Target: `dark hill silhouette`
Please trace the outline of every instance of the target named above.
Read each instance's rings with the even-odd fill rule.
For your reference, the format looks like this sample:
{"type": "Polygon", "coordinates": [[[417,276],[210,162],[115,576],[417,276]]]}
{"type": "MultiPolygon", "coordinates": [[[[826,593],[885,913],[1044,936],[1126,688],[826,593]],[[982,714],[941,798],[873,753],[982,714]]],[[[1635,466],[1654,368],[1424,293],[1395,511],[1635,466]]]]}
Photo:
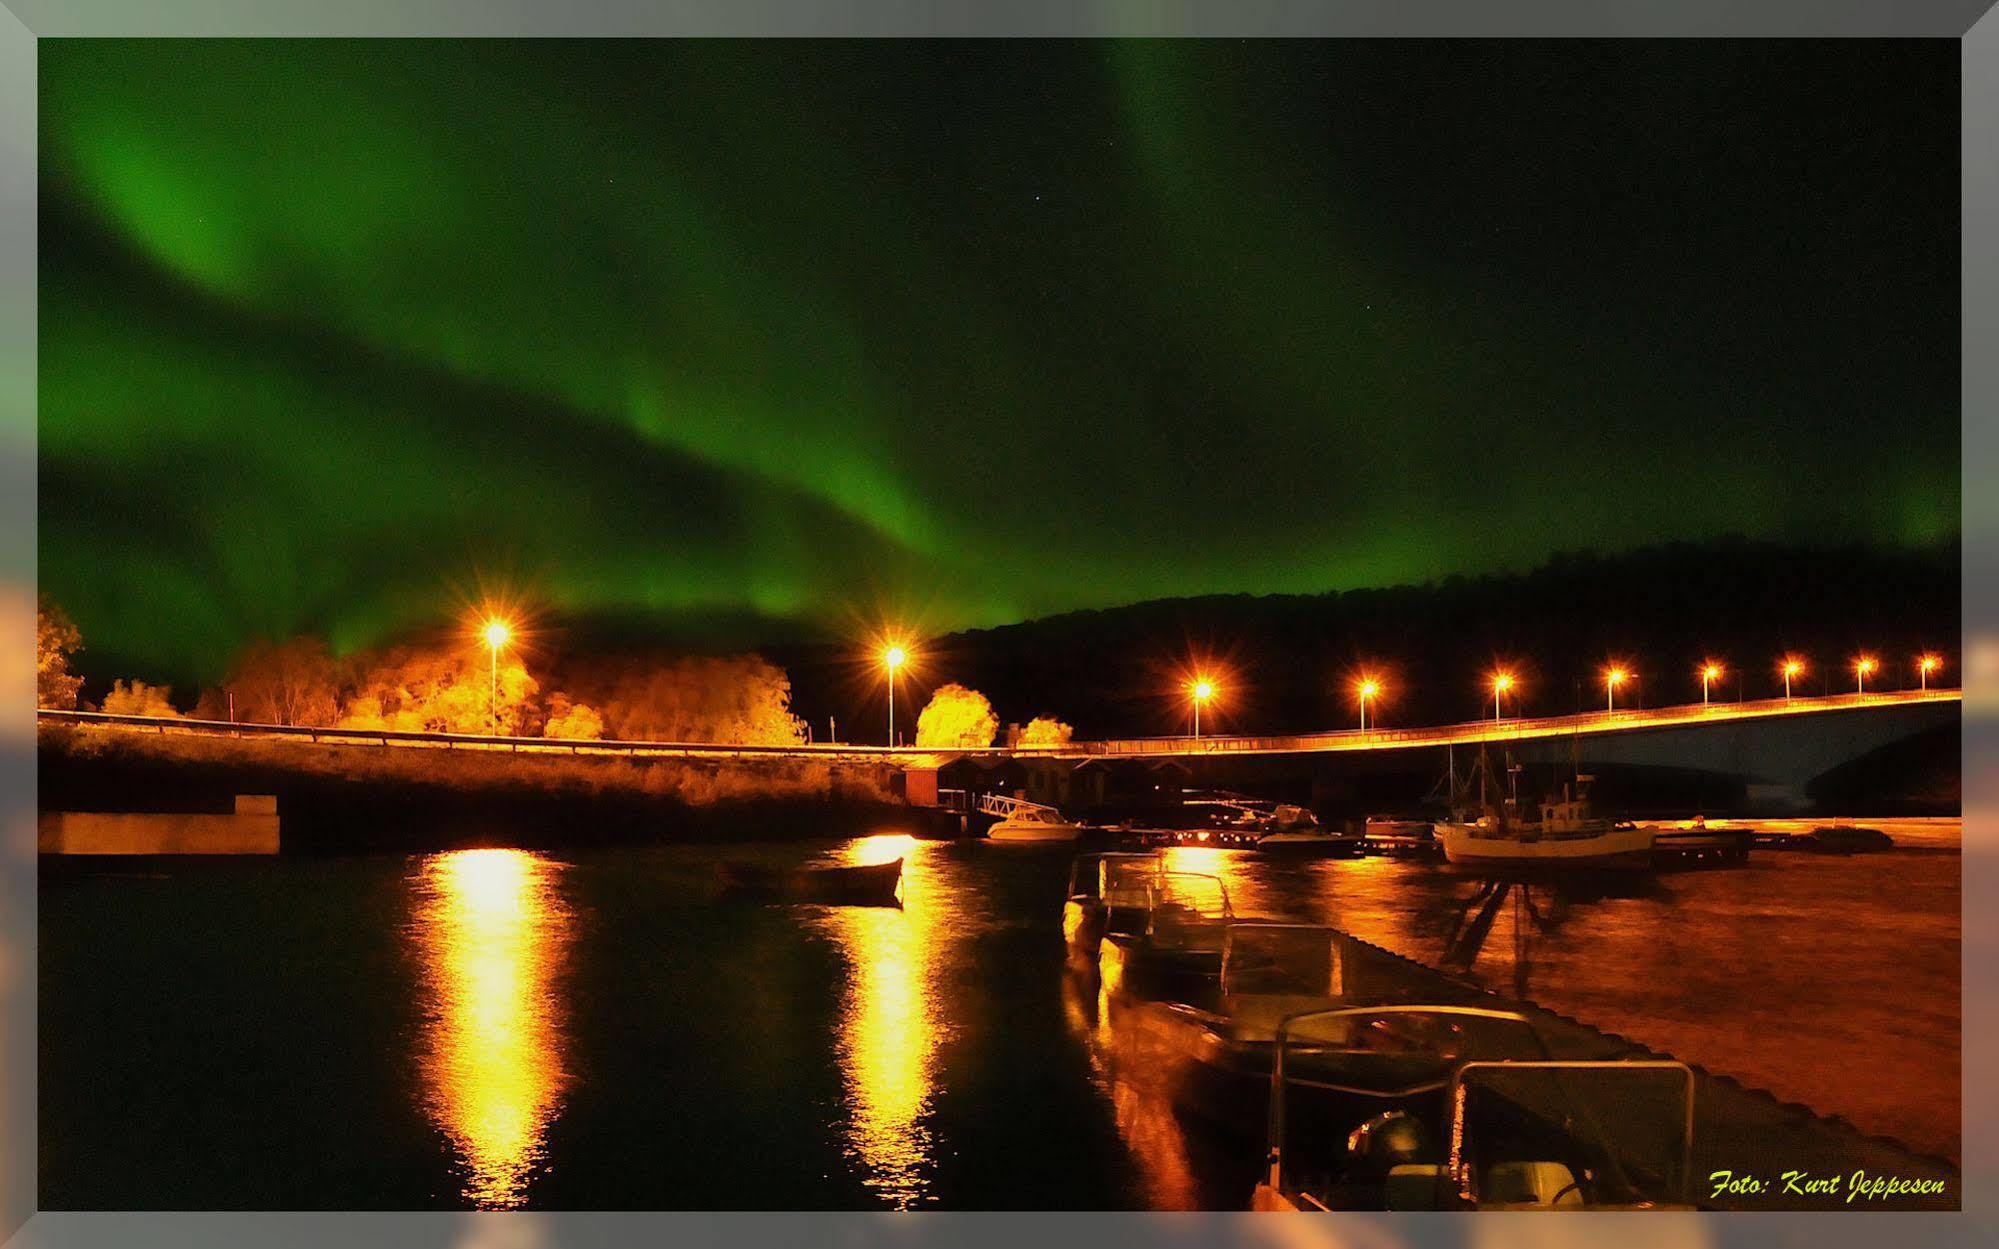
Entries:
{"type": "MultiPolygon", "coordinates": [[[[1698,668],[1710,656],[1727,669],[1713,692],[1717,699],[1770,697],[1782,693],[1779,658],[1796,652],[1809,667],[1795,683],[1798,694],[1853,688],[1852,656],[1865,650],[1881,662],[1869,688],[1914,686],[1913,656],[1930,649],[1945,657],[1944,684],[1957,682],[1961,551],[1956,541],[1919,550],[1813,549],[1738,540],[1648,548],[1614,555],[1563,553],[1530,573],[1313,595],[1229,595],[1147,602],[926,639],[897,699],[907,727],[934,686],[953,680],[987,693],[1005,723],[1056,714],[1086,737],[1186,732],[1185,676],[1196,659],[1207,659],[1222,689],[1203,726],[1223,731],[1302,731],[1355,723],[1351,682],[1364,665],[1378,672],[1386,688],[1373,717],[1382,726],[1457,721],[1492,714],[1485,674],[1504,661],[1520,682],[1506,714],[1554,714],[1603,705],[1602,668],[1614,657],[1632,672],[1618,705],[1661,705],[1699,700],[1698,668]]],[[[881,677],[847,648],[793,645],[764,648],[793,675],[794,707],[823,739],[830,713],[845,740],[880,741],[885,732],[881,677]]]]}

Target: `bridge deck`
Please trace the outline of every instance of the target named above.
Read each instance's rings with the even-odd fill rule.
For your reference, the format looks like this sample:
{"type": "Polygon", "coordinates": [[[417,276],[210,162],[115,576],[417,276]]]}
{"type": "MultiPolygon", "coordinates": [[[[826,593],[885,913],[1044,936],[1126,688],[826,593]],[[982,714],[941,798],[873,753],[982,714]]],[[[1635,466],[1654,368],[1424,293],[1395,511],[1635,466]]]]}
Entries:
{"type": "Polygon", "coordinates": [[[891,761],[907,766],[925,766],[963,756],[1072,759],[1304,753],[1393,750],[1582,735],[1598,735],[1937,703],[1962,703],[1962,689],[1948,688],[1593,712],[1576,715],[1490,720],[1426,727],[1328,731],[1286,735],[1219,735],[1112,739],[1017,747],[894,747],[845,744],[761,745],[519,737],[327,727],[269,725],[39,709],[38,724],[64,724],[231,738],[271,738],[353,746],[500,750],[518,753],[601,754],[635,757],[705,757],[891,761]]]}

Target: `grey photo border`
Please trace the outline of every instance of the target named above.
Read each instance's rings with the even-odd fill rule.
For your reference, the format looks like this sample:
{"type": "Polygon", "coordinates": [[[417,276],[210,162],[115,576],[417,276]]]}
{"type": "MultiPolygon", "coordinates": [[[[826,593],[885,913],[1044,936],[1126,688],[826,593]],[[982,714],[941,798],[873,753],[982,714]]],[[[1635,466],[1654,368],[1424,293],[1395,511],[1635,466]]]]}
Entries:
{"type": "MultiPolygon", "coordinates": [[[[1960,39],[1963,111],[1962,370],[1965,639],[1999,639],[1999,498],[1988,473],[1999,457],[1999,73],[1999,19],[1986,12],[1995,0],[1452,0],[1026,1],[798,0],[341,0],[0,0],[0,517],[0,589],[9,664],[28,654],[36,543],[36,40],[64,36],[834,36],[1053,37],[1156,36],[1919,37],[1960,39]]],[[[1402,1245],[1599,1243],[1611,1237],[1638,1245],[1874,1244],[1891,1237],[1899,1249],[1999,1241],[1999,1130],[1970,1112],[1999,1105],[1991,1049],[1964,1048],[1963,1212],[1955,1214],[1815,1213],[1572,1216],[1553,1225],[1498,1216],[1351,1216],[1287,1219],[1232,1214],[707,1212],[630,1214],[202,1213],[36,1212],[34,751],[29,707],[0,736],[0,1114],[0,1233],[7,1246],[87,1249],[96,1246],[609,1246],[656,1240],[685,1245],[814,1246],[878,1243],[1012,1246],[1024,1238],[1062,1244],[1402,1245]]],[[[1999,700],[1972,663],[1965,725],[1963,1035],[1982,1039],[1999,1020],[1999,994],[1984,970],[1999,947],[1999,880],[1993,823],[1999,804],[1999,700]]]]}

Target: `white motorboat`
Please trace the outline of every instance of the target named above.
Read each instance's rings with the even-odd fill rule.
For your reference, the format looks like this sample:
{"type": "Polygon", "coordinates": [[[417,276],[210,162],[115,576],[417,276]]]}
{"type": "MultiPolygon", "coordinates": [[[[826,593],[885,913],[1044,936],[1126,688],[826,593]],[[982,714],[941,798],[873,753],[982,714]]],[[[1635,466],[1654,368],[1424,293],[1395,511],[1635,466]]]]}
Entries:
{"type": "Polygon", "coordinates": [[[999,843],[1054,843],[1075,841],[1085,832],[1084,826],[1068,820],[1055,808],[1016,800],[1008,813],[987,832],[988,840],[999,843]]]}

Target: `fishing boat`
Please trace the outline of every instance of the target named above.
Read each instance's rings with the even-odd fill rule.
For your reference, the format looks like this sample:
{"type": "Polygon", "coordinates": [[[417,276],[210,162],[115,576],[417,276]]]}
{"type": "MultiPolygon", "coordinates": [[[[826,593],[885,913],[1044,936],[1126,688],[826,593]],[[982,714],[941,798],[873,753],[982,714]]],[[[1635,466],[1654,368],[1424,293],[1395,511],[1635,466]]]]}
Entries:
{"type": "Polygon", "coordinates": [[[1542,802],[1537,822],[1523,822],[1514,817],[1510,801],[1503,805],[1489,803],[1475,821],[1454,820],[1437,824],[1436,834],[1448,863],[1499,873],[1641,871],[1652,870],[1655,829],[1591,817],[1587,794],[1590,776],[1579,774],[1564,786],[1560,798],[1542,802]]]}
{"type": "Polygon", "coordinates": [[[1072,953],[1095,963],[1101,937],[1114,926],[1126,932],[1142,931],[1152,896],[1152,889],[1164,871],[1164,859],[1157,853],[1104,852],[1081,855],[1071,865],[1063,916],[1064,939],[1072,953]]]}
{"type": "Polygon", "coordinates": [[[1055,843],[1076,841],[1086,831],[1084,826],[1066,819],[1057,808],[1018,799],[1006,799],[1004,816],[987,831],[988,840],[998,843],[1055,843]]]}
{"type": "Polygon", "coordinates": [[[727,860],[717,865],[717,876],[725,892],[735,895],[834,905],[864,905],[897,906],[903,860],[899,858],[887,863],[855,866],[811,865],[787,869],[727,860]]]}
{"type": "Polygon", "coordinates": [[[1412,1020],[1505,1020],[1511,1013],[1474,1008],[1406,1005],[1336,1009],[1295,1015],[1282,1022],[1272,1051],[1265,1151],[1268,1171],[1251,1198],[1257,1211],[1401,1210],[1690,1210],[1694,1075],[1683,1062],[1650,1059],[1556,1060],[1545,1056],[1453,1059],[1441,1051],[1414,1056],[1399,1075],[1391,1065],[1356,1066],[1353,1061],[1394,1043],[1412,1020]],[[1377,1099],[1328,1100],[1326,1093],[1336,1085],[1377,1099]]]}

